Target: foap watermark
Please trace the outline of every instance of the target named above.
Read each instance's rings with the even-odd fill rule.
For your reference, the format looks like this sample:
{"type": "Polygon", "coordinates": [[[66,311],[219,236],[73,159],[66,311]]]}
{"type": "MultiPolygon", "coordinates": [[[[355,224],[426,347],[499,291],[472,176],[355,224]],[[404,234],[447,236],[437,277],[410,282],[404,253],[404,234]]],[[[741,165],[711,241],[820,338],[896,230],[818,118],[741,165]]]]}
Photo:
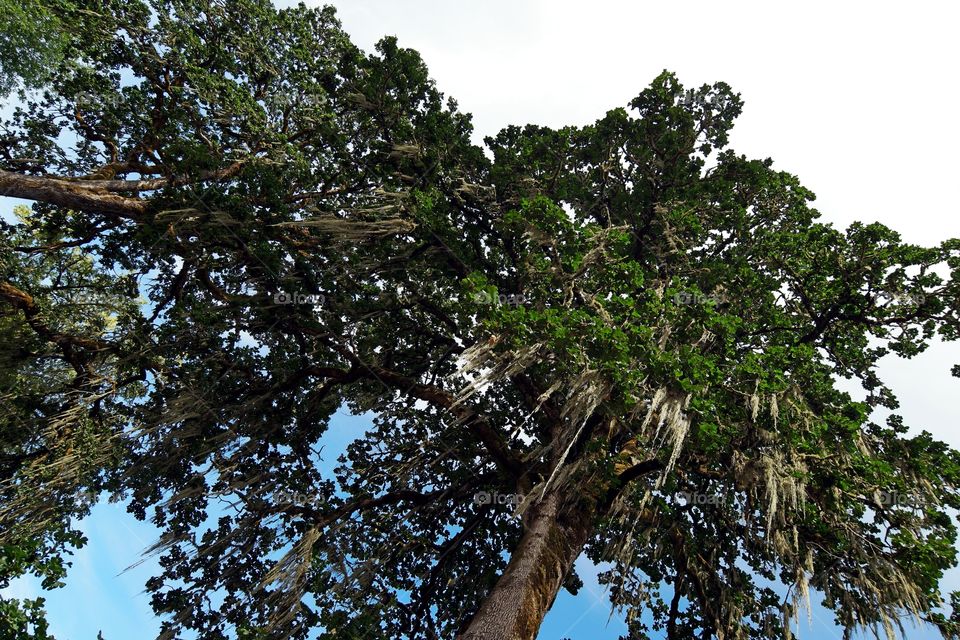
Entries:
{"type": "Polygon", "coordinates": [[[73,305],[102,305],[105,296],[101,294],[85,293],[81,292],[72,292],[65,298],[64,302],[73,305]]]}
{"type": "Polygon", "coordinates": [[[97,109],[109,109],[118,106],[123,100],[123,95],[117,92],[93,93],[95,92],[79,92],[70,97],[78,109],[85,111],[97,109]]]}
{"type": "Polygon", "coordinates": [[[92,490],[80,490],[75,493],[74,498],[80,507],[91,507],[97,503],[98,499],[98,494],[92,490]]]}
{"type": "Polygon", "coordinates": [[[924,294],[914,293],[900,293],[882,292],[877,294],[876,299],[879,304],[883,304],[912,305],[919,306],[924,302],[925,298],[924,294]]]}
{"type": "Polygon", "coordinates": [[[481,291],[473,294],[472,298],[474,303],[482,305],[509,306],[517,306],[526,304],[527,298],[522,294],[500,294],[494,295],[486,291],[481,291]]]}
{"type": "Polygon", "coordinates": [[[273,300],[274,304],[287,305],[304,305],[319,306],[324,304],[326,300],[325,296],[321,294],[308,294],[299,292],[293,293],[283,291],[279,291],[273,294],[273,300]]]}
{"type": "Polygon", "coordinates": [[[689,89],[679,96],[678,104],[689,109],[696,107],[707,109],[712,109],[721,110],[729,104],[730,97],[716,92],[705,93],[701,91],[697,91],[689,89]]]}
{"type": "Polygon", "coordinates": [[[520,494],[506,494],[495,492],[480,491],[474,494],[473,499],[474,503],[478,505],[509,505],[515,509],[524,501],[524,496],[520,494]]]}
{"type": "Polygon", "coordinates": [[[274,502],[279,505],[287,505],[316,508],[325,504],[326,500],[321,496],[314,494],[303,493],[296,491],[283,490],[276,492],[273,496],[274,502]]]}
{"type": "Polygon", "coordinates": [[[703,294],[687,292],[679,292],[674,295],[673,300],[675,304],[682,305],[703,305],[709,303],[720,304],[726,301],[725,297],[720,294],[711,294],[707,295],[703,294]]]}
{"type": "Polygon", "coordinates": [[[877,502],[881,505],[887,507],[892,506],[896,506],[913,508],[917,508],[919,505],[918,501],[912,496],[893,490],[895,491],[878,491],[875,495],[877,502]]]}
{"type": "Polygon", "coordinates": [[[269,99],[269,103],[274,106],[284,109],[294,107],[321,107],[326,105],[329,101],[327,95],[320,93],[311,92],[302,94],[292,93],[279,93],[272,95],[269,99]]]}
{"type": "Polygon", "coordinates": [[[723,499],[721,495],[695,492],[680,492],[676,495],[683,499],[687,504],[706,505],[718,505],[723,503],[723,499]]]}

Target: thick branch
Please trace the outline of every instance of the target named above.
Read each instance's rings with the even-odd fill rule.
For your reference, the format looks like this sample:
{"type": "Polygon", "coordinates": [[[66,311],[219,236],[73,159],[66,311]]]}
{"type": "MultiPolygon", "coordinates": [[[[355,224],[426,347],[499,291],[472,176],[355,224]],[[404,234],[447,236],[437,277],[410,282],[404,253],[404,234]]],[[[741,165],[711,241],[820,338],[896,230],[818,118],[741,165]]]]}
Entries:
{"type": "Polygon", "coordinates": [[[235,176],[244,165],[244,161],[238,161],[222,169],[204,172],[197,176],[175,176],[135,180],[114,179],[106,180],[75,178],[63,178],[65,180],[88,189],[102,191],[136,193],[157,190],[168,187],[185,185],[201,181],[212,181],[223,180],[235,176]]]}
{"type": "Polygon", "coordinates": [[[147,202],[141,199],[129,198],[86,186],[82,183],[58,178],[29,176],[0,169],[0,195],[47,203],[80,211],[103,213],[139,220],[147,212],[147,202]]]}

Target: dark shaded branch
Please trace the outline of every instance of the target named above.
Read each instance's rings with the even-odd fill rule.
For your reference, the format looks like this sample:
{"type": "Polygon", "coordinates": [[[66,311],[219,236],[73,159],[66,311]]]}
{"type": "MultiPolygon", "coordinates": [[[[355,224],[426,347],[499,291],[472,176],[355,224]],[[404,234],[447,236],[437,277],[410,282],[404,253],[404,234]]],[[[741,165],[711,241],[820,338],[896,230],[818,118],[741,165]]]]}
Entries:
{"type": "Polygon", "coordinates": [[[655,458],[641,462],[626,469],[619,474],[616,480],[607,491],[603,504],[610,505],[630,482],[651,472],[663,470],[665,466],[661,460],[655,458]]]}
{"type": "Polygon", "coordinates": [[[375,365],[362,365],[367,367],[378,379],[405,394],[428,402],[438,407],[449,410],[459,421],[469,427],[488,451],[496,463],[513,478],[517,479],[524,475],[524,464],[518,455],[510,449],[501,435],[484,417],[468,407],[457,403],[454,395],[437,387],[421,383],[402,375],[375,365]]]}
{"type": "Polygon", "coordinates": [[[679,640],[677,633],[676,623],[679,613],[679,605],[683,592],[683,588],[685,581],[685,574],[680,574],[674,582],[674,593],[670,603],[669,617],[667,627],[667,640],[679,640]]]}
{"type": "Polygon", "coordinates": [[[7,282],[0,282],[0,300],[5,301],[15,308],[23,312],[27,322],[37,335],[43,339],[56,345],[79,375],[88,373],[88,363],[90,356],[90,352],[112,350],[114,346],[99,340],[65,334],[50,327],[41,317],[41,310],[32,296],[7,282]]]}

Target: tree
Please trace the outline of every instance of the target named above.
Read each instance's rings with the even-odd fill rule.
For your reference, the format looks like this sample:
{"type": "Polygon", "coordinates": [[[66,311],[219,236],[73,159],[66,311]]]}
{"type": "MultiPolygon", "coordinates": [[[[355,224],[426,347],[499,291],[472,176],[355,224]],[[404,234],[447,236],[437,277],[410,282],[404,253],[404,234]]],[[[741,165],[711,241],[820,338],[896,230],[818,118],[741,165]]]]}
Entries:
{"type": "MultiPolygon", "coordinates": [[[[35,260],[6,271],[1,304],[8,326],[38,345],[16,367],[54,361],[88,400],[76,412],[116,454],[81,456],[91,476],[80,483],[130,498],[130,511],[164,528],[156,547],[164,572],[147,583],[166,638],[192,628],[207,638],[301,638],[318,627],[326,638],[533,638],[560,588],[578,589],[573,563],[581,555],[609,564],[612,605],[626,611],[631,637],[783,638],[811,586],[823,592],[840,625],[892,628],[909,612],[957,637],[957,619],[944,613],[938,579],[955,561],[956,530],[947,510],[959,508],[960,455],[924,432],[913,437],[896,413],[883,426],[870,419],[873,408],[898,406],[875,370],[880,356],[915,356],[935,337],[957,339],[960,241],[919,248],[878,223],[839,230],[817,221],[812,194],[791,175],[724,149],[742,102],[723,82],[687,91],[666,71],[628,105],[583,128],[509,127],[487,141],[492,160],[470,142],[470,118],[435,88],[419,55],[387,37],[369,57],[350,44],[330,9],[278,9],[260,0],[45,3],[57,23],[72,26],[59,63],[6,123],[0,147],[0,191],[35,203],[4,253],[58,263],[78,248],[88,259],[100,307],[124,304],[109,332],[72,324],[35,260]],[[342,407],[374,414],[374,429],[352,444],[333,476],[321,472],[318,445],[332,415],[342,407]],[[837,388],[837,377],[858,379],[867,393],[863,403],[837,388]]],[[[67,453],[31,461],[52,409],[23,421],[30,436],[3,446],[24,459],[11,468],[6,491],[51,491],[47,471],[67,453]]],[[[44,525],[19,508],[5,511],[3,524],[21,518],[20,537],[39,534],[44,525]]]]}
{"type": "Polygon", "coordinates": [[[57,14],[48,10],[44,3],[38,0],[0,0],[0,96],[6,96],[15,89],[23,90],[42,85],[47,68],[58,63],[61,49],[68,37],[67,30],[57,22],[57,14]]]}
{"type": "MultiPolygon", "coordinates": [[[[5,523],[0,538],[0,586],[7,587],[11,579],[29,572],[40,578],[45,590],[64,585],[70,550],[85,543],[82,533],[71,526],[71,519],[86,516],[103,479],[102,472],[123,454],[109,424],[111,394],[100,390],[105,380],[116,380],[117,360],[109,354],[86,355],[106,347],[115,330],[140,311],[137,305],[118,289],[116,279],[99,273],[93,261],[76,247],[54,251],[44,244],[28,208],[20,206],[13,209],[20,223],[3,239],[0,322],[0,466],[0,519],[5,523]]],[[[20,602],[14,599],[0,601],[0,636],[14,638],[46,638],[42,609],[43,598],[20,602]]],[[[128,381],[122,383],[124,397],[134,397],[138,389],[128,381]]]]}

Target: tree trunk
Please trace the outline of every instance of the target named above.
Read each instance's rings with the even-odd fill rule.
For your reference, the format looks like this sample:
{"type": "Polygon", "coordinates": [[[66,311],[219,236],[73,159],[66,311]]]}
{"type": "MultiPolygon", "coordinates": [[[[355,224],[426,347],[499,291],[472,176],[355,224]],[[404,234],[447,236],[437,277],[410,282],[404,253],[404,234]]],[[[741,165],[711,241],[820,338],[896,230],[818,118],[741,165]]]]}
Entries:
{"type": "Polygon", "coordinates": [[[540,504],[534,506],[525,531],[504,572],[485,599],[464,633],[457,640],[534,640],[545,615],[552,605],[562,584],[590,534],[592,518],[587,505],[579,502],[577,508],[561,507],[561,498],[555,494],[548,494],[540,504]]]}

